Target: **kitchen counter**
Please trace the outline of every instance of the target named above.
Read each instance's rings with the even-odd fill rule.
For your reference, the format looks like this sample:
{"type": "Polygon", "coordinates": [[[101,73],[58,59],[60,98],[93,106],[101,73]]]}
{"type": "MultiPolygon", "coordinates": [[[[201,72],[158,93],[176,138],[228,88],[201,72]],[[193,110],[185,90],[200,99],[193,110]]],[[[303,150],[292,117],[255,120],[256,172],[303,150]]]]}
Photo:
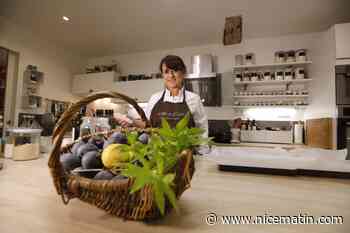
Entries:
{"type": "Polygon", "coordinates": [[[151,223],[126,221],[107,214],[103,211],[78,200],[72,200],[66,207],[54,189],[47,165],[47,155],[37,160],[17,162],[6,159],[3,170],[0,171],[0,182],[1,186],[0,199],[0,233],[27,232],[45,232],[56,233],[72,232],[76,233],[139,232],[159,233],[176,232],[244,232],[248,233],[267,232],[272,233],[276,232],[291,233],[299,232],[322,233],[330,232],[345,233],[349,232],[350,224],[350,181],[324,178],[300,177],[292,177],[223,172],[218,171],[216,164],[203,157],[196,157],[196,172],[192,181],[192,187],[184,193],[178,204],[180,213],[173,212],[161,220],[151,223]],[[204,220],[210,211],[220,215],[249,215],[253,216],[262,215],[296,215],[300,213],[317,216],[326,215],[340,215],[344,217],[344,224],[340,225],[222,225],[208,226],[204,220]]]}
{"type": "Polygon", "coordinates": [[[306,148],[309,146],[302,144],[287,144],[261,143],[253,143],[245,142],[242,142],[238,143],[229,143],[231,144],[225,143],[214,143],[214,145],[219,146],[223,146],[242,147],[252,147],[269,148],[280,148],[289,150],[291,149],[302,148],[306,148]]]}

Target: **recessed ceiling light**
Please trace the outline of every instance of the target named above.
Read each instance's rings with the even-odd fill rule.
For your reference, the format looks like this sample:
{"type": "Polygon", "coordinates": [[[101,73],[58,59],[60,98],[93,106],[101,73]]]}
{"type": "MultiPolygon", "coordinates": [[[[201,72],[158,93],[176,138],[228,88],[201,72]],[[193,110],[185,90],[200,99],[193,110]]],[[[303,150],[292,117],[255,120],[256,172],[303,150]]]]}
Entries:
{"type": "Polygon", "coordinates": [[[65,21],[69,21],[70,19],[70,18],[66,16],[62,16],[62,19],[65,21]]]}

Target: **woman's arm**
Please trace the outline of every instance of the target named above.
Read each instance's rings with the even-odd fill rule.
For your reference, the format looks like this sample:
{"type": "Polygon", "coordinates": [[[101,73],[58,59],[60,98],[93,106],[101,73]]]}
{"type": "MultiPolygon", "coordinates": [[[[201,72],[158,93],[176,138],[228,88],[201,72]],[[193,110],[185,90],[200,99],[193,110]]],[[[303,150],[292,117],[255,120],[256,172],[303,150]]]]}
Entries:
{"type": "Polygon", "coordinates": [[[203,104],[198,95],[198,98],[196,98],[196,105],[195,109],[193,113],[193,117],[196,125],[196,127],[201,128],[204,130],[203,136],[206,137],[208,137],[208,122],[207,115],[204,108],[203,104]]]}

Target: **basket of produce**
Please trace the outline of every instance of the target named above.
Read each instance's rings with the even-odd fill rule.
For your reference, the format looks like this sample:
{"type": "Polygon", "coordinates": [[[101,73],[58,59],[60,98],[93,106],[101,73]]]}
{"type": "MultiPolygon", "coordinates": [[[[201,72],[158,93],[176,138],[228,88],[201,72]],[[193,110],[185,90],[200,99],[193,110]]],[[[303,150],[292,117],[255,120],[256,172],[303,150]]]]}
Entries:
{"type": "Polygon", "coordinates": [[[177,209],[177,201],[183,192],[190,187],[190,183],[195,169],[192,151],[194,147],[204,143],[207,139],[202,138],[203,130],[196,128],[187,128],[189,116],[184,117],[173,129],[163,118],[161,128],[119,128],[106,132],[87,135],[68,145],[62,146],[63,135],[71,126],[71,122],[80,108],[95,100],[105,98],[119,98],[132,105],[144,121],[148,122],[145,114],[133,99],[125,95],[114,92],[101,92],[92,94],[73,104],[63,113],[56,125],[53,135],[53,148],[51,152],[48,164],[57,193],[62,197],[63,203],[68,204],[69,200],[76,198],[102,209],[109,213],[125,219],[136,220],[147,220],[156,219],[168,213],[173,209],[177,209]]]}

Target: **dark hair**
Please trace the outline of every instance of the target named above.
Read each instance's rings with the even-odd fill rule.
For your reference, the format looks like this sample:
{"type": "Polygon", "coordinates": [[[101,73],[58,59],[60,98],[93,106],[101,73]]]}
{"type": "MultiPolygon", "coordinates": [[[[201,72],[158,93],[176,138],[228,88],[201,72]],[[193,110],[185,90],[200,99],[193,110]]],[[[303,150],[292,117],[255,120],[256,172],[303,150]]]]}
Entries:
{"type": "Polygon", "coordinates": [[[162,74],[162,65],[165,64],[168,68],[173,70],[176,71],[182,71],[182,73],[186,74],[187,70],[186,71],[186,67],[183,61],[179,56],[173,55],[168,55],[162,59],[159,66],[160,71],[162,74]]]}

